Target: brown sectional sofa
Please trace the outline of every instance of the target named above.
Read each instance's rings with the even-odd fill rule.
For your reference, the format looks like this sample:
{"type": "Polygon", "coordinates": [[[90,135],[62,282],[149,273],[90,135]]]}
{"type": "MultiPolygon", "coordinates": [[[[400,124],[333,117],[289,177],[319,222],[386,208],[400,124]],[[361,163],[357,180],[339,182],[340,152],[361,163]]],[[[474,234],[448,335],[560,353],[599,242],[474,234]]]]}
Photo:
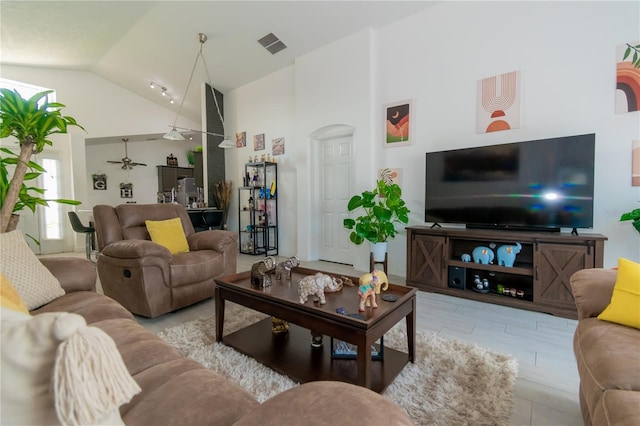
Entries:
{"type": "Polygon", "coordinates": [[[640,425],[640,330],[630,327],[600,320],[597,317],[609,304],[616,279],[616,270],[596,268],[578,271],[572,276],[570,281],[578,312],[578,323],[574,337],[574,349],[580,380],[580,402],[585,425],[640,425]]]}
{"type": "Polygon", "coordinates": [[[403,410],[385,398],[365,388],[338,382],[312,382],[282,393],[261,404],[240,387],[196,362],[182,356],[180,352],[138,324],[133,316],[117,302],[95,291],[96,273],[94,266],[84,258],[42,258],[42,262],[60,281],[67,294],[31,312],[34,316],[46,312],[72,312],[83,316],[89,325],[100,328],[112,337],[131,375],[143,390],[119,410],[126,425],[168,425],[195,426],[240,424],[249,425],[303,424],[308,425],[364,423],[368,424],[409,425],[413,423],[403,410]]]}

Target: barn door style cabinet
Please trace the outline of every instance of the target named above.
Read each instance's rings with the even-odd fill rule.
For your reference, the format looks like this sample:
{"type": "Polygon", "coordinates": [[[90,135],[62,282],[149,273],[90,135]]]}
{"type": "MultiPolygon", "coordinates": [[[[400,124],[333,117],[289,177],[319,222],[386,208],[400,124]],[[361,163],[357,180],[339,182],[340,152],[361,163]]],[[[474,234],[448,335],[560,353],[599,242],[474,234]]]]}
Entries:
{"type": "Polygon", "coordinates": [[[278,255],[278,213],[277,190],[277,163],[267,162],[259,162],[255,163],[246,163],[245,168],[244,184],[238,190],[240,253],[255,255],[278,255]]]}
{"type": "Polygon", "coordinates": [[[598,234],[573,235],[562,233],[528,232],[435,228],[417,226],[407,228],[407,284],[424,290],[552,314],[569,318],[578,318],[569,280],[574,272],[587,268],[602,267],[605,236],[598,234]],[[497,256],[498,248],[511,246],[514,253],[519,243],[520,247],[512,266],[499,265],[497,256]],[[473,251],[479,246],[487,248],[495,254],[491,263],[474,263],[473,251]]]}

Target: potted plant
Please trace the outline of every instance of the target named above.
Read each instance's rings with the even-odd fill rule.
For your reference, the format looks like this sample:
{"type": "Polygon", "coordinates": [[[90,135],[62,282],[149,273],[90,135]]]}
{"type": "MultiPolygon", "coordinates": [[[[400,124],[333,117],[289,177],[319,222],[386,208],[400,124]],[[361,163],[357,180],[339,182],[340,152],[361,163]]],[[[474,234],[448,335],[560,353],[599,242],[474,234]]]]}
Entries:
{"type": "Polygon", "coordinates": [[[364,191],[359,195],[355,195],[349,200],[347,208],[350,213],[357,209],[362,209],[363,214],[355,219],[349,218],[344,219],[343,224],[345,228],[351,230],[350,241],[357,245],[362,244],[366,239],[372,246],[372,252],[376,261],[383,261],[387,240],[396,236],[395,224],[400,223],[407,224],[409,211],[401,197],[402,193],[401,188],[395,183],[390,184],[382,180],[378,180],[375,188],[371,191],[364,191]],[[383,245],[374,248],[378,243],[383,245]]]}
{"type": "Polygon", "coordinates": [[[0,149],[7,156],[0,156],[0,234],[14,230],[17,225],[17,217],[14,213],[28,207],[34,212],[37,205],[48,206],[48,202],[55,202],[78,205],[78,201],[62,199],[47,200],[39,196],[44,194],[44,189],[35,187],[29,187],[23,182],[35,179],[41,174],[47,172],[40,166],[31,160],[32,154],[41,152],[46,145],[53,145],[47,138],[56,133],[66,134],[68,126],[77,126],[84,130],[72,117],[62,115],[61,110],[64,106],[60,103],[48,101],[48,95],[54,91],[49,90],[38,93],[27,99],[22,98],[18,92],[2,88],[0,92],[0,138],[15,137],[20,147],[20,153],[16,154],[5,148],[0,149]],[[13,175],[9,177],[9,166],[15,166],[13,175]]]}
{"type": "Polygon", "coordinates": [[[620,221],[626,221],[631,220],[632,222],[633,227],[640,233],[640,207],[639,209],[635,209],[629,212],[623,213],[620,218],[620,221]]]}

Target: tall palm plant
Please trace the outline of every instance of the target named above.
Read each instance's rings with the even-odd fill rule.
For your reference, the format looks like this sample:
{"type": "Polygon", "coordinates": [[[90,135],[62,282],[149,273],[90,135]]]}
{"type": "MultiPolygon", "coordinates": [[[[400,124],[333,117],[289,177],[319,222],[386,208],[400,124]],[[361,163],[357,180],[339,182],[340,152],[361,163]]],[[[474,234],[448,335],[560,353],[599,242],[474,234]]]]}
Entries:
{"type": "MultiPolygon", "coordinates": [[[[32,155],[41,152],[46,145],[53,145],[48,138],[55,133],[66,134],[68,126],[77,126],[84,130],[72,117],[62,115],[61,110],[65,105],[55,102],[48,102],[48,95],[54,91],[49,90],[38,93],[27,99],[23,98],[17,91],[1,88],[0,93],[0,138],[15,137],[20,147],[20,153],[15,157],[1,157],[0,162],[0,233],[4,233],[15,229],[16,222],[11,220],[12,214],[16,211],[26,207],[35,210],[35,205],[48,205],[47,201],[53,201],[70,204],[80,204],[76,201],[60,199],[56,200],[47,200],[40,198],[37,194],[44,194],[44,189],[26,186],[23,181],[34,179],[45,170],[31,160],[32,155]],[[16,166],[10,180],[7,168],[8,163],[16,166]]],[[[10,154],[7,149],[1,151],[10,154]]]]}

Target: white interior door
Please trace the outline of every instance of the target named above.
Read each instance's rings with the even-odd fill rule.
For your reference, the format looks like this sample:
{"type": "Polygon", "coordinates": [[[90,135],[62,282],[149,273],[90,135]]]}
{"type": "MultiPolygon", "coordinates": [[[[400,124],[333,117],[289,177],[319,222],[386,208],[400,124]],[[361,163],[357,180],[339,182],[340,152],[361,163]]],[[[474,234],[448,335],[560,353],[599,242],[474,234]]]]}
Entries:
{"type": "Polygon", "coordinates": [[[320,185],[321,235],[321,246],[319,250],[320,259],[323,260],[348,264],[352,264],[352,253],[350,249],[349,232],[343,226],[343,219],[348,217],[347,206],[350,195],[352,167],[353,134],[320,140],[319,152],[320,156],[320,176],[319,181],[320,185]]]}

